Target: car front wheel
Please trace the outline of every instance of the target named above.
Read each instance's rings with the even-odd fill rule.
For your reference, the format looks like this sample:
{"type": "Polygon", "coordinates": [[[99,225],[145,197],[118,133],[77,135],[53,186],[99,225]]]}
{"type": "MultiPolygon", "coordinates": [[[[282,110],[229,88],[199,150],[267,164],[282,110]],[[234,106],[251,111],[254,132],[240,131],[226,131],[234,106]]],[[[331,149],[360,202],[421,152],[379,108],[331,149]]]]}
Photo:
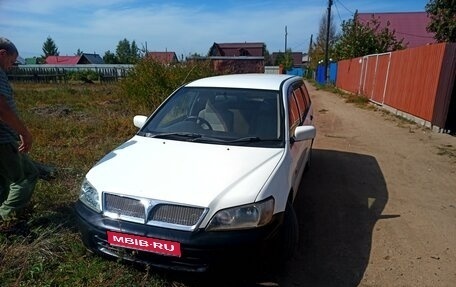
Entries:
{"type": "Polygon", "coordinates": [[[271,256],[267,261],[269,265],[267,266],[274,269],[283,267],[285,262],[292,258],[295,254],[297,250],[299,238],[299,227],[297,217],[293,207],[292,203],[288,202],[286,209],[284,213],[283,223],[281,227],[277,237],[273,242],[271,256]]]}
{"type": "Polygon", "coordinates": [[[291,202],[288,202],[284,215],[284,220],[280,236],[280,244],[282,247],[282,251],[281,260],[285,261],[293,257],[297,249],[299,238],[299,226],[296,214],[293,206],[291,202]]]}

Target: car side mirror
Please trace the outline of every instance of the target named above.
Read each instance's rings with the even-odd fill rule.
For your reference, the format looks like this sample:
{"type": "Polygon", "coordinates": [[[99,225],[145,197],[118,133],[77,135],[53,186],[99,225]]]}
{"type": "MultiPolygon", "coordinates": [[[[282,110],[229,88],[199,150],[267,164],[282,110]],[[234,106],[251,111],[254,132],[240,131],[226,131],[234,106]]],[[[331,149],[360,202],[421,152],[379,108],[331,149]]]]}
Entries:
{"type": "Polygon", "coordinates": [[[314,126],[310,125],[306,125],[304,126],[299,126],[295,128],[294,137],[294,141],[300,141],[314,139],[316,135],[316,129],[314,126]]]}
{"type": "Polygon", "coordinates": [[[145,123],[147,119],[147,117],[142,115],[137,115],[135,116],[134,116],[133,120],[134,126],[139,127],[137,128],[142,128],[145,123]]]}

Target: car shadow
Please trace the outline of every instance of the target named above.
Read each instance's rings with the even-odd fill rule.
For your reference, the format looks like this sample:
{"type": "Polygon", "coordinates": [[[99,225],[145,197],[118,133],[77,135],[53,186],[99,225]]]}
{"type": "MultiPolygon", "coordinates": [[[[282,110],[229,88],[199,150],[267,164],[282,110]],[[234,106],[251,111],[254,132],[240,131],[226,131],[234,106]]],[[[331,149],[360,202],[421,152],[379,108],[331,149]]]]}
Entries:
{"type": "Polygon", "coordinates": [[[384,177],[376,159],[372,156],[332,150],[314,149],[312,156],[312,167],[303,177],[298,194],[295,200],[295,207],[299,222],[300,246],[296,255],[278,275],[276,286],[357,286],[360,282],[368,265],[372,243],[372,234],[376,221],[380,218],[388,199],[388,192],[384,177]]]}
{"type": "Polygon", "coordinates": [[[388,192],[384,177],[376,159],[368,155],[330,150],[314,149],[312,155],[312,166],[303,176],[298,194],[295,200],[295,209],[298,217],[300,238],[299,247],[295,256],[284,265],[277,266],[273,269],[263,270],[253,276],[247,269],[242,272],[228,268],[221,274],[214,276],[203,276],[204,280],[186,280],[186,286],[240,286],[244,287],[265,286],[310,286],[314,287],[323,286],[358,286],[362,279],[369,262],[372,243],[372,235],[374,227],[378,219],[386,219],[398,217],[398,215],[381,215],[388,199],[388,192]]]}

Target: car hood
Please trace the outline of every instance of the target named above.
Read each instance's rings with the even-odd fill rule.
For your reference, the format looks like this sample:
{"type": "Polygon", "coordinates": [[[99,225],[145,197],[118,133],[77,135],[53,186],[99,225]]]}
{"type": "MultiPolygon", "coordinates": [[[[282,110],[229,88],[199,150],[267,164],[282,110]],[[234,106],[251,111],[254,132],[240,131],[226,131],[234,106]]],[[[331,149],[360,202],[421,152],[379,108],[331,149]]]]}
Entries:
{"type": "Polygon", "coordinates": [[[220,208],[254,202],[262,188],[279,162],[283,152],[283,148],[265,148],[198,143],[136,136],[105,156],[87,173],[87,180],[99,191],[166,201],[204,207],[208,207],[214,202],[220,208]]]}

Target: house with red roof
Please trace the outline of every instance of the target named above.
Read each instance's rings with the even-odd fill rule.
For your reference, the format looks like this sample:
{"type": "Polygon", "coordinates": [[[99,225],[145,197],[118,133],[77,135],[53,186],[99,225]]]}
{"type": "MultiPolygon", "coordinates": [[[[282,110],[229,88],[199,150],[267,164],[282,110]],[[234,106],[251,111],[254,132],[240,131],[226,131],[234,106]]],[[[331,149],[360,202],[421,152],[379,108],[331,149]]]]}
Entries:
{"type": "Polygon", "coordinates": [[[162,64],[169,65],[167,64],[178,63],[179,61],[175,52],[169,52],[165,51],[167,52],[149,52],[147,53],[146,58],[149,58],[154,60],[162,64]]]}
{"type": "Polygon", "coordinates": [[[68,65],[89,64],[104,64],[104,62],[102,58],[97,54],[91,54],[83,53],[82,55],[68,56],[48,56],[45,60],[45,64],[58,65],[68,65]]]}
{"type": "Polygon", "coordinates": [[[403,44],[408,48],[412,48],[429,44],[436,43],[434,37],[434,33],[428,32],[426,28],[430,21],[430,19],[426,12],[396,12],[394,13],[358,13],[358,19],[361,24],[366,24],[370,22],[373,17],[378,20],[380,24],[379,29],[384,28],[389,24],[388,28],[395,31],[395,35],[397,40],[403,39],[403,44]]]}
{"type": "Polygon", "coordinates": [[[239,73],[264,73],[264,62],[265,44],[257,42],[245,43],[213,43],[209,50],[208,57],[211,61],[215,71],[226,74],[239,73]]]}
{"type": "Polygon", "coordinates": [[[250,43],[245,42],[243,43],[214,43],[211,47],[209,51],[209,57],[219,56],[226,57],[238,57],[242,56],[259,57],[263,57],[265,50],[265,43],[254,42],[250,43]]]}

